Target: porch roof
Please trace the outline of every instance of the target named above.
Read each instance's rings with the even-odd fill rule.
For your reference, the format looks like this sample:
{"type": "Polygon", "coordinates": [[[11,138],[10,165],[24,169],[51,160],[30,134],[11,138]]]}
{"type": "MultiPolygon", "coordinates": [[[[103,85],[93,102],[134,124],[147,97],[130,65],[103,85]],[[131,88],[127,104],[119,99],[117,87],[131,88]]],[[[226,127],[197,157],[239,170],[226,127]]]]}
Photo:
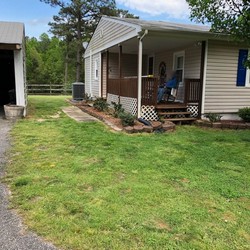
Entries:
{"type": "Polygon", "coordinates": [[[211,27],[210,26],[200,25],[188,24],[176,23],[161,21],[150,21],[138,19],[130,18],[129,18],[109,17],[108,18],[127,23],[140,26],[141,28],[142,29],[152,31],[177,31],[196,32],[203,32],[207,33],[209,32],[211,27]]]}

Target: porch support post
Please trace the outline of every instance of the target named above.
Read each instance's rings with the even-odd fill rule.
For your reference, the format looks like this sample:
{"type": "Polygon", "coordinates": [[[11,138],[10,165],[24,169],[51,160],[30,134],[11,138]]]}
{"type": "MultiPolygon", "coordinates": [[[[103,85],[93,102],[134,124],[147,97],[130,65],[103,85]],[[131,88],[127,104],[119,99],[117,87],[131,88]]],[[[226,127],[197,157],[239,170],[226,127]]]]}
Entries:
{"type": "Polygon", "coordinates": [[[109,52],[107,49],[106,54],[106,97],[107,99],[107,95],[109,92],[108,93],[109,83],[109,52]]]}
{"type": "Polygon", "coordinates": [[[137,118],[140,118],[141,114],[141,98],[142,82],[142,58],[143,46],[142,39],[139,39],[139,43],[138,60],[138,88],[137,105],[137,118]]]}
{"type": "Polygon", "coordinates": [[[103,70],[104,56],[103,52],[102,54],[101,52],[101,75],[100,73],[101,80],[100,93],[101,95],[99,96],[103,97],[103,79],[104,75],[103,72],[104,74],[103,70]]]}
{"type": "Polygon", "coordinates": [[[200,92],[199,94],[200,98],[198,106],[198,116],[200,119],[202,111],[202,109],[201,111],[202,107],[203,98],[204,78],[204,73],[205,61],[206,45],[206,41],[202,41],[201,54],[201,59],[200,76],[200,84],[201,84],[200,88],[200,92]]]}
{"type": "Polygon", "coordinates": [[[122,71],[122,47],[119,43],[118,47],[119,45],[119,102],[120,104],[121,90],[121,85],[122,71]]]}
{"type": "Polygon", "coordinates": [[[138,88],[137,105],[137,117],[140,118],[141,114],[141,103],[142,85],[142,66],[143,48],[143,38],[148,34],[148,30],[145,30],[142,36],[139,37],[138,60],[138,88]]]}

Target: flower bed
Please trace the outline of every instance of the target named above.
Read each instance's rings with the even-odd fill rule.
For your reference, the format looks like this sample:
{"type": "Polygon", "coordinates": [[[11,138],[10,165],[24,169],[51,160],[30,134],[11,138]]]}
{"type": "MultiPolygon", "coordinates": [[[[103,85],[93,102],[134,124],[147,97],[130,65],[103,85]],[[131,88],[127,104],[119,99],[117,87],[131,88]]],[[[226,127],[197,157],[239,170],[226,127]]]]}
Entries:
{"type": "Polygon", "coordinates": [[[85,101],[75,102],[71,100],[70,99],[70,103],[75,106],[79,108],[83,111],[91,115],[104,122],[108,125],[113,129],[117,131],[122,131],[122,130],[128,133],[134,133],[145,132],[149,133],[154,132],[170,132],[174,131],[175,127],[175,124],[171,122],[167,122],[163,123],[159,121],[154,121],[150,122],[152,126],[148,126],[143,124],[137,120],[135,120],[135,124],[132,126],[128,126],[124,127],[122,124],[121,119],[113,117],[112,115],[112,111],[111,110],[104,112],[99,111],[94,108],[91,104],[92,103],[86,103],[85,101]]]}

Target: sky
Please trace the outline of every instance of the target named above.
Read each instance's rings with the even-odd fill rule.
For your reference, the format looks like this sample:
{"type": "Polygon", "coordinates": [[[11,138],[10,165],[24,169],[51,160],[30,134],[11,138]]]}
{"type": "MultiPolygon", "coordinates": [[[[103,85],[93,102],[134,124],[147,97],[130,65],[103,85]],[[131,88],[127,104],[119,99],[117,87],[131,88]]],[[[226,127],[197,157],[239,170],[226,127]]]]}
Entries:
{"type": "MultiPolygon", "coordinates": [[[[25,24],[25,32],[26,36],[39,38],[42,33],[48,33],[49,27],[48,22],[52,21],[52,17],[58,13],[58,8],[52,8],[50,5],[40,2],[40,0],[0,0],[0,21],[10,21],[21,22],[25,24]]],[[[129,10],[129,12],[140,17],[140,19],[145,20],[157,20],[174,22],[185,23],[190,23],[188,6],[185,0],[116,0],[117,7],[121,9],[129,10]]]]}

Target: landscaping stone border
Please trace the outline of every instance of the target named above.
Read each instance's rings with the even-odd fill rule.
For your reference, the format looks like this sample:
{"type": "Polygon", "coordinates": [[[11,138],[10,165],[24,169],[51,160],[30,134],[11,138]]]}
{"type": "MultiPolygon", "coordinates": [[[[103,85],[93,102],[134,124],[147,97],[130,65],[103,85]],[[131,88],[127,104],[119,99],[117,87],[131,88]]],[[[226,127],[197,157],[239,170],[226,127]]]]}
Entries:
{"type": "Polygon", "coordinates": [[[237,130],[242,129],[250,129],[250,123],[246,123],[242,121],[235,121],[227,120],[223,120],[220,122],[210,122],[206,120],[197,120],[193,123],[196,125],[202,127],[214,128],[219,129],[233,129],[237,130]]]}

